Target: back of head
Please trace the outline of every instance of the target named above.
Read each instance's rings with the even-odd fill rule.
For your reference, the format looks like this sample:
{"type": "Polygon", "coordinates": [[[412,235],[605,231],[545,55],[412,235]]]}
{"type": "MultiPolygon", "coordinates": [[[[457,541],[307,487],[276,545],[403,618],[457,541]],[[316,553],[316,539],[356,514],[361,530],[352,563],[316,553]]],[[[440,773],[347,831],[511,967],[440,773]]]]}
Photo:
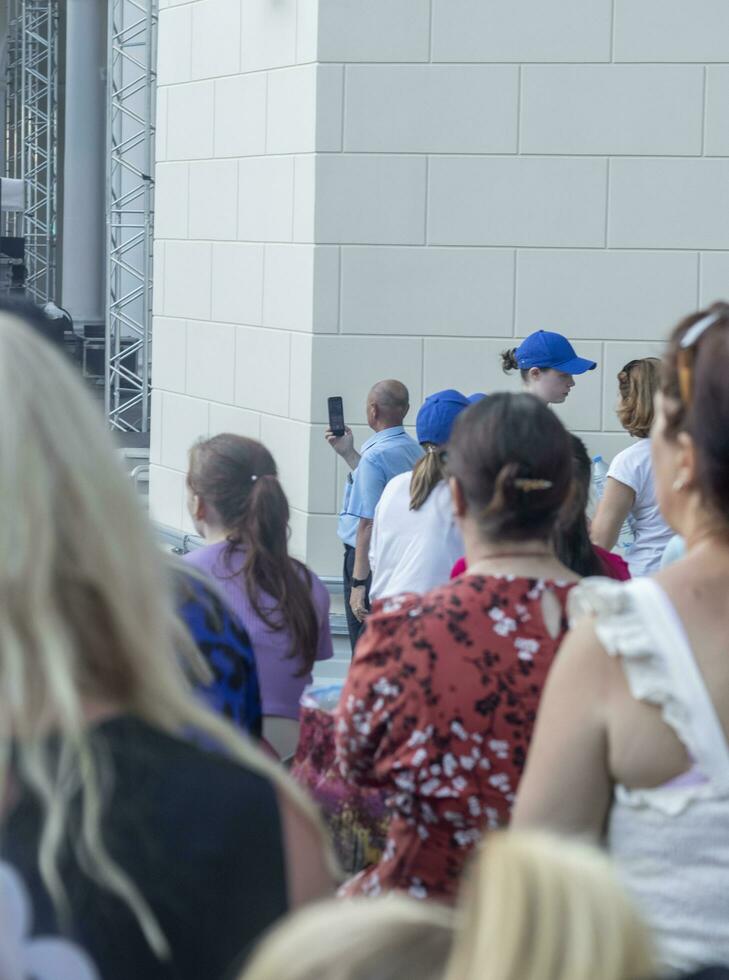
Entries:
{"type": "MultiPolygon", "coordinates": [[[[164,939],[134,885],[110,858],[98,833],[101,779],[86,733],[85,705],[91,702],[134,713],[167,730],[182,724],[190,698],[179,658],[191,644],[175,617],[168,580],[129,481],[112,446],[99,409],[64,356],[17,317],[0,312],[0,398],[3,423],[0,435],[0,588],[4,609],[0,621],[0,710],[4,747],[12,736],[17,766],[45,806],[40,835],[39,864],[44,883],[60,908],[66,899],[57,866],[58,851],[67,830],[70,801],[79,792],[83,817],[75,845],[99,881],[132,906],[156,951],[164,949],[164,939]],[[54,762],[45,750],[48,733],[55,733],[62,748],[54,762]]],[[[4,795],[6,772],[4,751],[0,760],[0,796],[4,795]]]]}
{"type": "Polygon", "coordinates": [[[173,607],[157,555],[127,476],[115,454],[99,410],[65,358],[16,317],[0,313],[0,399],[5,399],[0,447],[0,580],[9,615],[0,619],[0,668],[12,682],[0,688],[27,716],[13,720],[19,726],[48,723],[50,714],[70,709],[83,692],[86,696],[153,707],[135,672],[144,663],[144,651],[153,640],[170,653],[169,629],[173,607]],[[22,634],[23,662],[19,675],[8,664],[14,649],[22,634]]]}
{"type": "Polygon", "coordinates": [[[155,953],[162,958],[169,947],[154,914],[132,880],[107,851],[101,826],[105,817],[106,793],[113,779],[106,754],[97,754],[89,739],[88,704],[134,715],[171,734],[193,729],[209,736],[235,758],[278,779],[278,772],[236,735],[235,730],[192,697],[184,669],[184,658],[200,662],[190,636],[175,615],[171,584],[165,566],[97,406],[67,358],[16,317],[0,313],[0,569],[3,614],[0,618],[0,798],[5,798],[9,741],[12,737],[15,765],[43,805],[37,861],[42,879],[61,915],[68,907],[58,858],[68,843],[83,869],[131,909],[155,953]],[[58,754],[46,751],[51,732],[60,744],[58,754]]]}
{"type": "Polygon", "coordinates": [[[469,515],[486,538],[494,540],[550,539],[559,513],[569,492],[572,475],[571,445],[568,433],[555,414],[537,398],[528,394],[496,393],[473,405],[457,418],[448,447],[447,468],[462,487],[468,506],[469,515]]]}
{"type": "Polygon", "coordinates": [[[696,452],[697,481],[703,500],[722,521],[729,524],[729,383],[729,303],[719,302],[682,320],[672,333],[662,366],[661,381],[666,425],[665,436],[674,441],[682,431],[690,436],[696,452]],[[694,343],[689,333],[708,324],[694,343]]]}
{"type": "Polygon", "coordinates": [[[660,361],[656,358],[644,358],[628,362],[617,375],[620,395],[620,402],[617,413],[621,424],[632,437],[645,438],[649,436],[653,420],[655,395],[659,388],[660,376],[660,361]]]}
{"type": "Polygon", "coordinates": [[[291,655],[301,659],[300,675],[308,674],[316,657],[319,629],[312,597],[308,570],[288,555],[288,502],[278,479],[275,462],[267,448],[255,440],[229,433],[222,433],[192,446],[187,482],[191,490],[202,498],[227,536],[229,543],[228,558],[237,546],[242,546],[245,555],[243,573],[248,597],[259,617],[273,630],[288,628],[292,636],[291,655]],[[260,599],[263,592],[277,602],[273,615],[265,609],[260,599]]]}
{"type": "Polygon", "coordinates": [[[398,426],[402,424],[409,410],[409,393],[407,387],[400,381],[393,379],[388,379],[376,383],[372,388],[369,394],[369,400],[377,405],[379,415],[390,427],[398,426]]]}
{"type": "MultiPolygon", "coordinates": [[[[454,389],[447,389],[428,396],[419,410],[416,420],[416,432],[418,440],[426,452],[415,465],[410,482],[410,510],[417,510],[421,508],[437,485],[445,478],[446,473],[440,450],[449,440],[455,420],[473,401],[454,389]]],[[[481,397],[473,397],[474,402],[481,397]]]]}
{"type": "Polygon", "coordinates": [[[607,857],[592,847],[543,834],[509,831],[489,834],[465,884],[461,900],[463,922],[446,975],[447,980],[529,980],[640,980],[656,975],[653,952],[648,933],[619,884],[607,857]]]}
{"type": "Polygon", "coordinates": [[[306,907],[273,930],[258,947],[239,980],[391,980],[413,978],[420,980],[442,980],[452,940],[452,917],[449,911],[434,904],[421,902],[394,894],[383,898],[330,901],[306,907]]]}

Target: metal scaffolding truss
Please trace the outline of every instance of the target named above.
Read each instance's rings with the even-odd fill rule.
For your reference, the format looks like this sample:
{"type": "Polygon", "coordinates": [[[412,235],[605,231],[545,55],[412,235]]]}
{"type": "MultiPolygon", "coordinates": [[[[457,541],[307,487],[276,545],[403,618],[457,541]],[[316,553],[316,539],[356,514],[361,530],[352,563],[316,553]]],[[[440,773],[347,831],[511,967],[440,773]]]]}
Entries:
{"type": "Polygon", "coordinates": [[[156,53],[158,0],[108,0],[107,198],[107,299],[106,322],[106,414],[112,428],[130,432],[145,432],[149,430],[152,303],[152,283],[156,53]]]}
{"type": "Polygon", "coordinates": [[[56,299],[56,211],[58,111],[58,0],[6,0],[8,8],[6,114],[6,176],[23,180],[25,185],[25,211],[8,216],[7,233],[25,238],[26,292],[38,303],[56,299]]]}

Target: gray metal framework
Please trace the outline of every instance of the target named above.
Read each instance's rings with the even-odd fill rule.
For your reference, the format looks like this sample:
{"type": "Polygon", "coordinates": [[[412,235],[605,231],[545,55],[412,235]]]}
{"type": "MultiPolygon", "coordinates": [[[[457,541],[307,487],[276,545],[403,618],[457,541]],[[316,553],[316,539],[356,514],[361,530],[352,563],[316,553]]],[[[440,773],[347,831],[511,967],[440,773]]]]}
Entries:
{"type": "Polygon", "coordinates": [[[6,176],[23,180],[25,185],[25,209],[7,217],[7,233],[25,238],[26,293],[38,303],[56,299],[56,219],[58,108],[58,0],[4,0],[8,6],[6,117],[5,147],[6,151],[6,176]]]}
{"type": "Polygon", "coordinates": [[[148,432],[150,420],[150,392],[154,186],[154,153],[158,0],[108,0],[107,191],[107,276],[105,405],[107,418],[112,428],[129,432],[148,432]]]}

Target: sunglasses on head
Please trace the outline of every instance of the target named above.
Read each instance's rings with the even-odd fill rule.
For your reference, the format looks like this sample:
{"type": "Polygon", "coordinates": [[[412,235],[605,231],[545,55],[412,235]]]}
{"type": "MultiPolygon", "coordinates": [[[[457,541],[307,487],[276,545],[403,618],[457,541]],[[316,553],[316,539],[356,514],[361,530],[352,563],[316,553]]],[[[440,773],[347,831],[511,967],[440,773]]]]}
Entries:
{"type": "Polygon", "coordinates": [[[693,391],[693,374],[697,344],[706,331],[725,316],[725,311],[713,312],[700,319],[687,330],[679,343],[677,362],[679,392],[683,406],[688,407],[692,399],[693,391]]]}

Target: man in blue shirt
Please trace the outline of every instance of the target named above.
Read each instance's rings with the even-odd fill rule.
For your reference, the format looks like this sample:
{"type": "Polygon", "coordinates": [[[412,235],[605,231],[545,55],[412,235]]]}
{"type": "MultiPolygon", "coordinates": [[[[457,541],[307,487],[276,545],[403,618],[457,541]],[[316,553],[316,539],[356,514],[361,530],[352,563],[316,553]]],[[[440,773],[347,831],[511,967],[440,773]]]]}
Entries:
{"type": "Polygon", "coordinates": [[[365,617],[369,608],[369,589],[371,578],[369,562],[369,549],[375,509],[386,484],[396,475],[411,470],[423,451],[417,442],[404,432],[403,423],[409,409],[409,395],[406,387],[397,380],[385,380],[374,385],[367,396],[367,423],[374,433],[362,446],[359,454],[354,448],[352,431],[346,426],[344,435],[337,437],[328,429],[325,437],[334,450],[347,462],[351,471],[348,475],[338,525],[338,534],[344,545],[344,587],[345,607],[352,651],[362,630],[365,617]]]}

